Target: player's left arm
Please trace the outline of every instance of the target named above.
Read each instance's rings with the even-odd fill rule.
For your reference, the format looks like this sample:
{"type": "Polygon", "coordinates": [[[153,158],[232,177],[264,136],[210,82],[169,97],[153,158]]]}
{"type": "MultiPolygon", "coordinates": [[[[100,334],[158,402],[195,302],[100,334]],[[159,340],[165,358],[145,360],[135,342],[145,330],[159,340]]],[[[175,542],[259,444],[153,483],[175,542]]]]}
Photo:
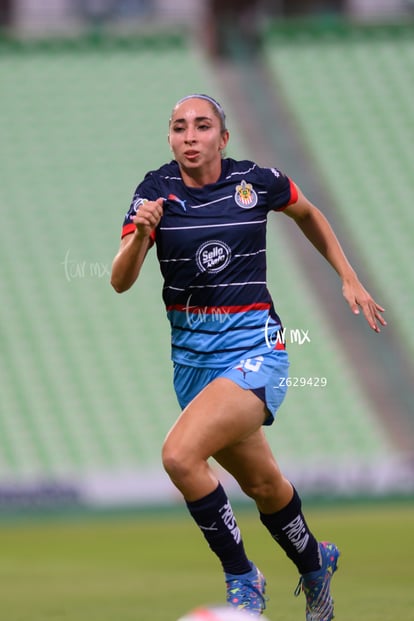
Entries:
{"type": "Polygon", "coordinates": [[[342,292],[351,309],[354,314],[359,314],[361,308],[368,323],[375,332],[380,332],[380,325],[385,326],[386,322],[382,315],[385,309],[378,305],[359,280],[357,275],[348,260],[332,228],[327,219],[318,208],[307,199],[300,189],[296,186],[298,193],[297,201],[285,208],[284,213],[293,219],[308,239],[337,272],[342,281],[342,292]]]}

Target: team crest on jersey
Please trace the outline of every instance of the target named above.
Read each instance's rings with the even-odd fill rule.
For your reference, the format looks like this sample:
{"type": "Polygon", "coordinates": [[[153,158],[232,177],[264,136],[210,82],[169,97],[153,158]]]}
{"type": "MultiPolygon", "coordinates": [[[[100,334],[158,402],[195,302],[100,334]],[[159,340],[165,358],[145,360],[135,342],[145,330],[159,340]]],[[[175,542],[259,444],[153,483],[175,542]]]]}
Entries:
{"type": "Polygon", "coordinates": [[[227,244],[219,240],[209,240],[211,241],[204,242],[198,249],[196,253],[196,263],[201,272],[217,273],[226,268],[231,259],[231,249],[227,244]]]}
{"type": "Polygon", "coordinates": [[[257,203],[258,199],[257,194],[253,188],[252,184],[248,183],[244,180],[242,180],[240,185],[236,185],[236,191],[234,196],[236,204],[240,207],[244,209],[249,209],[255,207],[257,203]]]}

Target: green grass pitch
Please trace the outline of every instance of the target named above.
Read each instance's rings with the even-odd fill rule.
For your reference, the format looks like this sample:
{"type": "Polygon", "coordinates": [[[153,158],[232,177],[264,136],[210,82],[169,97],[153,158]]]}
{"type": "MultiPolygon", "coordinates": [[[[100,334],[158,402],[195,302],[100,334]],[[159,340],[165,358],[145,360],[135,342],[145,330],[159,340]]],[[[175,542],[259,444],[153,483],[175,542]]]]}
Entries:
{"type": "MultiPolygon", "coordinates": [[[[218,562],[208,549],[200,533],[184,511],[99,518],[44,520],[36,522],[4,523],[0,525],[0,621],[176,621],[181,614],[198,604],[223,602],[224,586],[218,562]]],[[[412,584],[414,573],[414,503],[382,504],[338,506],[328,508],[311,505],[306,511],[308,521],[317,537],[335,540],[342,552],[339,569],[332,583],[336,609],[335,621],[414,621],[414,598],[412,584]]],[[[253,509],[236,508],[239,524],[243,532],[247,552],[267,576],[269,601],[266,614],[270,621],[304,621],[304,597],[294,598],[293,592],[297,582],[296,571],[261,525],[253,509]]]]}

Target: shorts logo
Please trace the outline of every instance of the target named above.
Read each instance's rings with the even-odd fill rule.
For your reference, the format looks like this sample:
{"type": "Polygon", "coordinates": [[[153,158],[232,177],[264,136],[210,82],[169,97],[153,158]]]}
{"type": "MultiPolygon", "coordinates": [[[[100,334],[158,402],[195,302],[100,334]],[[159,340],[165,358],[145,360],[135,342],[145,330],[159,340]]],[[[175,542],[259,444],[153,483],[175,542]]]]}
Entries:
{"type": "Polygon", "coordinates": [[[198,249],[196,253],[196,263],[201,272],[205,272],[214,273],[219,272],[227,267],[231,259],[231,250],[229,246],[223,242],[218,240],[211,240],[202,244],[198,249]]]}
{"type": "Polygon", "coordinates": [[[234,196],[236,204],[240,207],[244,209],[250,209],[256,206],[258,198],[257,194],[253,188],[252,184],[248,183],[244,180],[242,180],[241,184],[236,186],[236,191],[234,196]]]}
{"type": "Polygon", "coordinates": [[[246,375],[249,371],[254,372],[258,372],[262,365],[264,359],[263,356],[258,356],[253,359],[249,359],[251,358],[241,360],[239,364],[234,368],[242,372],[245,380],[246,375]]]}

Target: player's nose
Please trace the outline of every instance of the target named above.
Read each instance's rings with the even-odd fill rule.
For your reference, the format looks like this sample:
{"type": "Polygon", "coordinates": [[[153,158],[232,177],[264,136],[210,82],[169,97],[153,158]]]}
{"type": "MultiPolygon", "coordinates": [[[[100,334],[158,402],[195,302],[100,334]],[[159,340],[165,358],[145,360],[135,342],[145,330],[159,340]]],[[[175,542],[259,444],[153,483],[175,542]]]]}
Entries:
{"type": "Polygon", "coordinates": [[[193,128],[189,127],[188,127],[185,132],[185,136],[184,136],[186,144],[187,143],[194,143],[196,140],[195,132],[193,128]]]}

